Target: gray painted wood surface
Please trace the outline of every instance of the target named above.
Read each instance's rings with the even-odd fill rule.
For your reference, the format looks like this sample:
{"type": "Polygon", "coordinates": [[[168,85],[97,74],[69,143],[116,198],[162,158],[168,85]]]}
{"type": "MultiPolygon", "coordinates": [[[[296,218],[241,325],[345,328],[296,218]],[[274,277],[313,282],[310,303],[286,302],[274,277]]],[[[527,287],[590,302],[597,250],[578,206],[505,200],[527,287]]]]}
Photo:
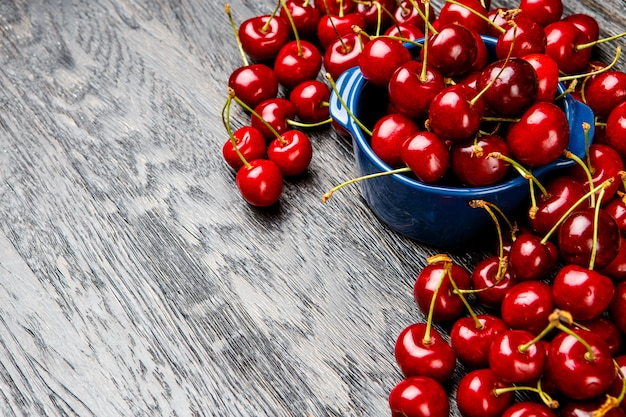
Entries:
{"type": "MultiPolygon", "coordinates": [[[[315,156],[308,174],[288,182],[280,205],[268,210],[255,210],[244,203],[234,187],[234,175],[221,159],[220,149],[225,137],[219,114],[226,97],[226,77],[242,62],[220,0],[109,0],[1,0],[0,11],[0,416],[388,416],[387,393],[401,377],[392,355],[395,338],[404,326],[421,319],[412,299],[412,282],[428,256],[441,250],[414,243],[394,233],[373,218],[354,187],[345,189],[324,206],[319,199],[333,185],[355,175],[349,141],[326,128],[312,134],[315,156]]],[[[566,2],[566,12],[592,12],[599,18],[604,36],[626,30],[624,0],[566,2]]],[[[270,2],[230,1],[236,21],[272,10],[270,2]]],[[[474,251],[452,253],[455,259],[471,267],[483,254],[474,251]]],[[[244,112],[234,111],[233,125],[247,124],[244,112]]]]}

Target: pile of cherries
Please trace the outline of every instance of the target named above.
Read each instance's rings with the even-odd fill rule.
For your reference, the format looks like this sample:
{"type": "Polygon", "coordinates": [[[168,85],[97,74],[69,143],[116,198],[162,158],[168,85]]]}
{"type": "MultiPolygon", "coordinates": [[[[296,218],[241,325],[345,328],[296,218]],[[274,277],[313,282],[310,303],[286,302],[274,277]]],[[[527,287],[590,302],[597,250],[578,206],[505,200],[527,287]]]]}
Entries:
{"type": "Polygon", "coordinates": [[[499,241],[494,253],[469,270],[443,254],[430,258],[414,283],[414,298],[427,320],[407,326],[397,337],[394,353],[403,378],[389,393],[389,406],[393,417],[436,417],[450,414],[452,396],[462,417],[529,416],[620,416],[626,414],[626,348],[621,344],[626,334],[626,172],[626,73],[613,69],[621,51],[611,65],[595,60],[592,52],[599,39],[599,26],[593,17],[583,14],[564,16],[561,0],[521,0],[517,9],[492,8],[487,0],[447,0],[437,14],[428,0],[281,0],[271,14],[249,18],[237,27],[230,17],[245,63],[231,74],[222,118],[229,137],[222,149],[226,161],[236,172],[236,183],[245,200],[257,207],[273,205],[281,196],[284,178],[306,172],[314,151],[305,130],[315,127],[335,126],[328,115],[328,103],[334,80],[347,69],[358,65],[369,84],[386,93],[388,101],[383,115],[371,124],[371,146],[391,167],[400,167],[423,182],[438,182],[452,172],[460,185],[479,186],[499,182],[513,167],[530,180],[530,206],[526,216],[511,220],[490,202],[477,200],[472,204],[492,216],[499,241]],[[567,92],[594,110],[595,126],[569,126],[558,102],[557,83],[567,83],[567,92]],[[585,158],[566,153],[570,127],[594,132],[585,158]],[[532,169],[564,155],[577,161],[573,167],[540,181],[532,176],[532,169]],[[231,131],[229,110],[234,100],[250,114],[250,125],[231,131]],[[495,59],[490,61],[481,34],[496,38],[495,59]],[[414,54],[407,46],[428,33],[414,54]]]}

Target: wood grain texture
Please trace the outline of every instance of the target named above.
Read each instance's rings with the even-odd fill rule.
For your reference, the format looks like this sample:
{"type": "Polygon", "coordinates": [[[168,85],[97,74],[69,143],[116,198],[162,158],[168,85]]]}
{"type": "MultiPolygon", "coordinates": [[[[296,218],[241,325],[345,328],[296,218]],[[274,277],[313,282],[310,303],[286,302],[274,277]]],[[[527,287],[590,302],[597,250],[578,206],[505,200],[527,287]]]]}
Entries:
{"type": "MultiPolygon", "coordinates": [[[[313,133],[315,156],[308,174],[286,182],[285,196],[277,207],[260,211],[247,206],[234,188],[234,176],[221,159],[220,149],[225,137],[220,118],[228,74],[242,62],[220,2],[147,0],[5,0],[0,3],[0,363],[0,415],[13,416],[388,416],[387,392],[401,378],[393,357],[393,345],[399,330],[420,318],[412,298],[412,284],[426,257],[439,251],[402,238],[374,219],[354,188],[347,188],[324,206],[319,199],[333,185],[355,175],[350,142],[327,129],[313,133]]],[[[567,11],[594,11],[605,35],[625,30],[623,0],[567,2],[567,11]]],[[[237,22],[272,9],[270,3],[235,0],[230,3],[237,22]]],[[[482,257],[481,250],[453,253],[454,258],[470,267],[482,257]]],[[[244,112],[234,112],[233,125],[249,123],[244,112]]]]}

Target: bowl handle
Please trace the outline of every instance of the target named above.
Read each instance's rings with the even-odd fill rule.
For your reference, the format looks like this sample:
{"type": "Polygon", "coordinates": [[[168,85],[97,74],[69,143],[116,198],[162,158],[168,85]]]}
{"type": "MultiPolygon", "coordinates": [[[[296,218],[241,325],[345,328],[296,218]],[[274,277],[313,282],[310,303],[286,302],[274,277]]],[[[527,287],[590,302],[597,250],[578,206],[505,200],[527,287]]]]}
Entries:
{"type": "Polygon", "coordinates": [[[572,106],[573,112],[570,122],[570,141],[568,147],[569,150],[582,159],[587,153],[588,147],[591,143],[594,133],[595,117],[593,112],[589,106],[570,96],[566,97],[570,106],[572,106]],[[589,126],[588,136],[586,136],[583,127],[583,123],[587,123],[589,126]]]}
{"type": "Polygon", "coordinates": [[[350,126],[353,120],[342,103],[343,102],[350,107],[357,89],[354,87],[360,77],[361,72],[358,66],[344,71],[335,82],[336,90],[341,98],[337,97],[334,89],[331,93],[331,97],[329,103],[329,111],[331,116],[335,122],[348,131],[352,130],[350,126]]]}

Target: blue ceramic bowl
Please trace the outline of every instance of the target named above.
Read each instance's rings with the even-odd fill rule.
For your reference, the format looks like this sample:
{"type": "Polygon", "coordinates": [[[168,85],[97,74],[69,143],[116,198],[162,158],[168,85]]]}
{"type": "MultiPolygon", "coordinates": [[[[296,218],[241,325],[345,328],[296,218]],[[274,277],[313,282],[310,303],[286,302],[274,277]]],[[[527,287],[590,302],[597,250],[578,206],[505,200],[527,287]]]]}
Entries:
{"type": "MultiPolygon", "coordinates": [[[[362,196],[376,216],[394,230],[413,239],[430,245],[449,248],[468,245],[474,240],[494,230],[493,220],[484,209],[472,208],[469,202],[479,198],[495,204],[507,215],[515,213],[528,201],[529,185],[527,180],[519,176],[514,176],[498,184],[490,186],[465,188],[441,185],[428,185],[402,174],[391,174],[359,182],[362,196]]],[[[386,110],[381,105],[381,92],[365,80],[357,66],[343,73],[336,82],[337,90],[352,113],[360,120],[371,125],[386,110]]],[[[330,113],[335,122],[346,130],[353,139],[353,147],[359,175],[364,175],[393,170],[371,150],[369,140],[343,106],[337,95],[332,93],[330,103],[330,113]]],[[[586,155],[587,145],[582,123],[587,121],[593,130],[594,116],[590,108],[569,96],[565,96],[562,105],[570,124],[570,140],[568,149],[580,157],[586,155]]],[[[533,169],[533,174],[540,179],[545,178],[550,172],[570,166],[575,163],[571,159],[560,158],[552,164],[533,169]]],[[[491,55],[495,49],[496,39],[489,37],[482,37],[491,55]]],[[[559,85],[559,94],[564,92],[564,87],[559,85]]],[[[589,131],[589,138],[593,137],[593,131],[589,131]]]]}

